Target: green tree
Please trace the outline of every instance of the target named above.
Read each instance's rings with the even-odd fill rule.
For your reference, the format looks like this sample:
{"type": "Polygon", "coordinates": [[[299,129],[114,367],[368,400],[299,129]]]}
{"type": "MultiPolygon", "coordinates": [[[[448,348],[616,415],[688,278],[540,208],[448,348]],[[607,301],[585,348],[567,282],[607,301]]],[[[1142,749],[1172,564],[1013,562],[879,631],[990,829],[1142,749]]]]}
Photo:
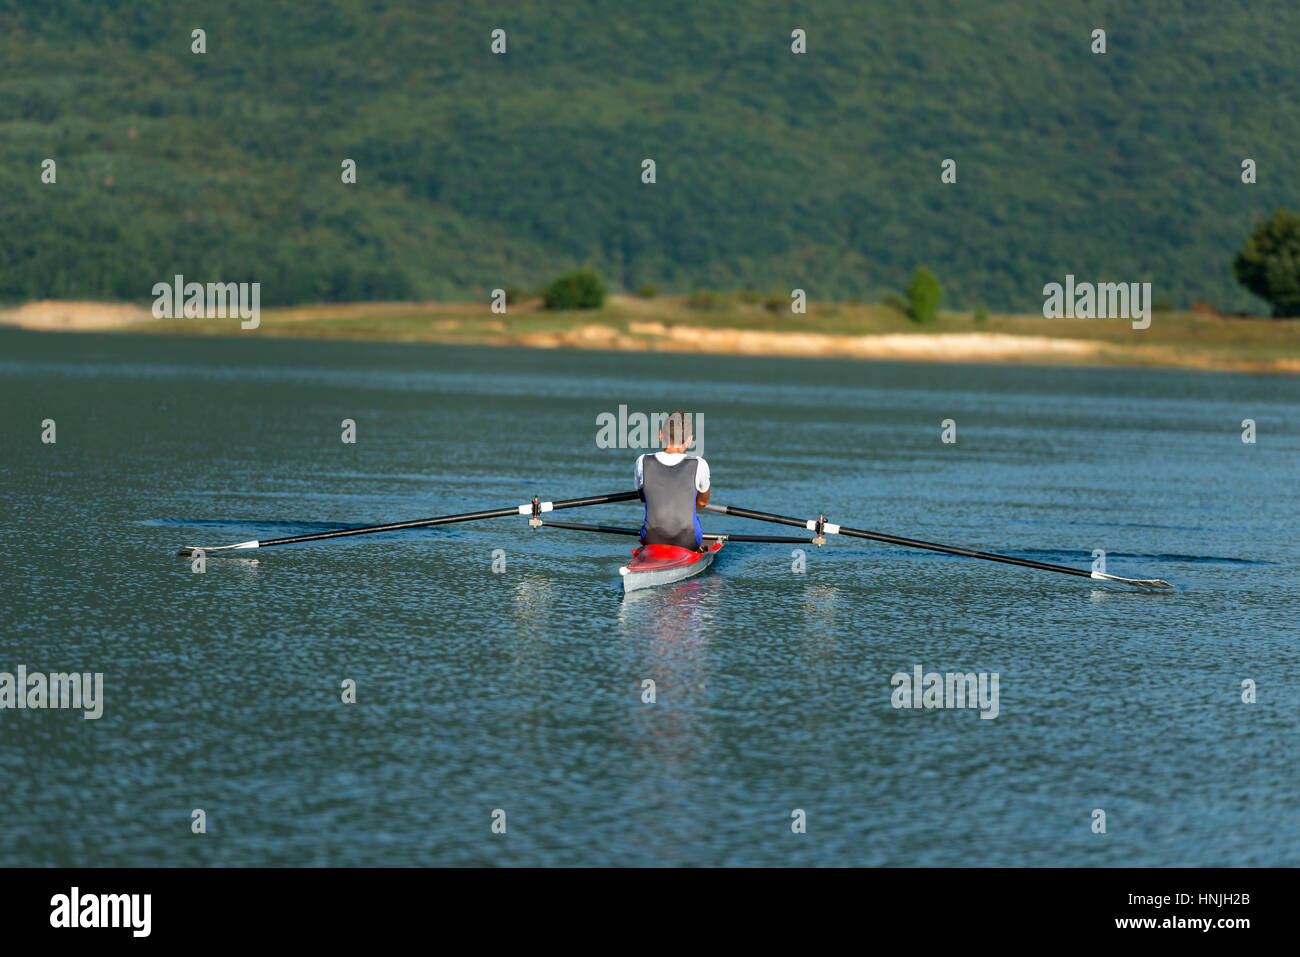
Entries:
{"type": "Polygon", "coordinates": [[[557,278],[548,285],[543,292],[544,308],[560,310],[585,309],[596,309],[603,305],[607,290],[602,276],[594,269],[583,267],[569,272],[557,278]]]}
{"type": "Polygon", "coordinates": [[[918,267],[906,290],[908,306],[907,313],[912,320],[919,323],[926,323],[935,319],[942,296],[942,289],[935,275],[924,267],[918,267]]]}
{"type": "Polygon", "coordinates": [[[1270,220],[1260,221],[1235,258],[1233,268],[1236,280],[1253,293],[1271,304],[1275,318],[1300,316],[1300,215],[1280,207],[1270,220]]]}

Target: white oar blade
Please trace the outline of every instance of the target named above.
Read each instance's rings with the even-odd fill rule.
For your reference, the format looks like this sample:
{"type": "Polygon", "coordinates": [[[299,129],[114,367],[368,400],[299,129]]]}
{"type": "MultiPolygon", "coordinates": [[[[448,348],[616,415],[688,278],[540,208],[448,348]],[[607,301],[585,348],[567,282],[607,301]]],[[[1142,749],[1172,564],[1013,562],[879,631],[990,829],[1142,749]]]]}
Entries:
{"type": "Polygon", "coordinates": [[[1134,579],[1121,577],[1093,571],[1090,577],[1094,579],[1114,581],[1134,586],[1152,589],[1174,589],[1173,585],[1163,580],[1157,579],[1134,579]]]}
{"type": "Polygon", "coordinates": [[[177,555],[184,557],[190,557],[201,550],[205,555],[233,550],[252,549],[259,547],[259,541],[254,540],[231,545],[211,547],[183,546],[178,550],[177,555]]]}

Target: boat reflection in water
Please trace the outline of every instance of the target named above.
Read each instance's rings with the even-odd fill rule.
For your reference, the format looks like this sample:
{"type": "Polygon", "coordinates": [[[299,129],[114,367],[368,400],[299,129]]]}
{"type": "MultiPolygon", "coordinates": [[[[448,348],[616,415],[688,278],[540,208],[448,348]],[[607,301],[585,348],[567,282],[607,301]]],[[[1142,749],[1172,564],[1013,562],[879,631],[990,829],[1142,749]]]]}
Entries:
{"type": "Polygon", "coordinates": [[[713,572],[679,582],[629,593],[621,599],[616,632],[629,675],[629,720],[623,731],[628,749],[643,772],[636,784],[639,792],[635,811],[626,822],[628,844],[649,855],[643,863],[670,865],[698,862],[700,848],[713,845],[717,836],[717,822],[700,813],[695,792],[702,775],[709,777],[708,760],[718,749],[719,722],[709,685],[716,665],[709,652],[711,637],[718,632],[719,614],[727,600],[728,580],[713,572]]]}

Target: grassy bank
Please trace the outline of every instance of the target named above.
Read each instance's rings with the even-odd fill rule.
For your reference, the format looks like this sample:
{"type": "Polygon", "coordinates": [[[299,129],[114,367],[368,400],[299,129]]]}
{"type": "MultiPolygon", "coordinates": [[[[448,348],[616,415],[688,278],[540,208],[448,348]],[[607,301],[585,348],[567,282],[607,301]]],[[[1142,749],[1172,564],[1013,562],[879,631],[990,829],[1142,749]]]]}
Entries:
{"type": "Polygon", "coordinates": [[[1191,368],[1300,373],[1300,323],[1257,318],[1229,318],[1177,312],[1155,313],[1147,330],[1135,330],[1124,320],[1046,320],[1038,316],[993,314],[981,322],[970,313],[944,312],[932,323],[918,326],[892,308],[874,303],[810,303],[806,316],[729,296],[653,298],[612,297],[600,311],[551,312],[541,309],[538,300],[509,305],[506,315],[493,314],[485,303],[382,303],[338,304],[262,310],[259,329],[242,332],[233,319],[154,320],[145,310],[88,303],[35,303],[0,315],[0,320],[30,328],[97,329],[200,335],[232,335],[531,346],[541,348],[585,348],[950,361],[991,361],[1191,368]]]}

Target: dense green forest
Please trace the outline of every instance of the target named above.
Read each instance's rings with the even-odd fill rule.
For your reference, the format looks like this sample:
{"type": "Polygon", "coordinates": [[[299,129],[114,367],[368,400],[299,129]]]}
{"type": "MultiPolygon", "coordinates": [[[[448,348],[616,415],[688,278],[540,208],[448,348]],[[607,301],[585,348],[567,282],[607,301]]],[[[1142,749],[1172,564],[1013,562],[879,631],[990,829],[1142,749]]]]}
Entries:
{"type": "Polygon", "coordinates": [[[1255,222],[1280,205],[1300,206],[1295,146],[1300,140],[1300,4],[1286,2],[1018,0],[822,0],[814,5],[754,0],[385,3],[379,0],[178,2],[174,0],[48,0],[0,5],[0,300],[69,297],[149,300],[151,284],[180,272],[191,280],[260,280],[264,305],[333,300],[482,297],[494,286],[534,287],[580,263],[601,269],[613,289],[805,288],[811,298],[876,298],[905,286],[917,266],[929,266],[944,285],[946,306],[1038,310],[1044,284],[1071,272],[1089,280],[1153,281],[1153,294],[1179,306],[1202,298],[1226,310],[1267,310],[1232,279],[1232,259],[1255,222]],[[1245,157],[1258,162],[1259,183],[1242,185],[1239,166],[1245,157]],[[789,52],[793,28],[807,30],[808,53],[789,52]],[[507,54],[489,52],[492,29],[507,30],[507,54]],[[1107,54],[1089,52],[1092,29],[1107,30],[1107,54]],[[957,184],[940,183],[940,162],[957,160],[957,184]],[[343,159],[357,161],[357,184],[339,182],[343,159]],[[41,162],[57,161],[57,184],[41,184],[41,162]],[[207,54],[190,53],[194,28],[206,30],[207,54]],[[641,161],[656,160],[657,184],[641,183],[641,161]]]}

